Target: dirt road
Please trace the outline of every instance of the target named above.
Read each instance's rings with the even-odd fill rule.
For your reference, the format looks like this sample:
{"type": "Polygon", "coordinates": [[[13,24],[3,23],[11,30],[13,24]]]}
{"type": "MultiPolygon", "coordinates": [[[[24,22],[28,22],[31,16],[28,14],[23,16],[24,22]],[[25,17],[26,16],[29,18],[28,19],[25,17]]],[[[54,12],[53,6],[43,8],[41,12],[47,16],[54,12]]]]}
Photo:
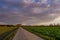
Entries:
{"type": "Polygon", "coordinates": [[[15,40],[45,40],[31,33],[20,27],[17,32],[14,38],[12,39],[15,40]]]}

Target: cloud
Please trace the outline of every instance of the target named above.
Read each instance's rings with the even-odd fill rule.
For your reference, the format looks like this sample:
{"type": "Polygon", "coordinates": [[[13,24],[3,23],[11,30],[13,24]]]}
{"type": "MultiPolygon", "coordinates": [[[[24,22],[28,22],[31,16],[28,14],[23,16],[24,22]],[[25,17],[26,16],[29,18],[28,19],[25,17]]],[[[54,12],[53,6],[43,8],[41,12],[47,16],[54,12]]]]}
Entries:
{"type": "Polygon", "coordinates": [[[34,0],[24,0],[24,3],[29,3],[27,4],[33,3],[36,1],[34,0]]]}
{"type": "Polygon", "coordinates": [[[0,25],[6,25],[8,23],[0,22],[0,25]]]}
{"type": "Polygon", "coordinates": [[[60,17],[57,17],[56,19],[49,23],[52,24],[60,24],[60,17]]]}
{"type": "Polygon", "coordinates": [[[41,3],[46,3],[44,4],[48,3],[48,0],[41,0],[41,3]]]}
{"type": "MultiPolygon", "coordinates": [[[[36,3],[33,3],[33,4],[24,4],[24,3],[19,3],[20,2],[20,0],[18,0],[18,1],[17,0],[9,0],[7,1],[7,0],[3,2],[6,2],[6,3],[3,3],[4,5],[1,5],[1,7],[0,7],[0,22],[8,23],[8,24],[16,24],[16,23],[26,24],[26,25],[44,24],[44,23],[49,23],[55,20],[57,17],[60,17],[60,6],[59,5],[54,5],[49,7],[49,8],[47,4],[36,4],[36,3]],[[16,2],[17,1],[17,2],[16,2]]],[[[29,1],[29,2],[32,1],[32,0],[29,1]]]]}
{"type": "Polygon", "coordinates": [[[34,13],[30,15],[30,17],[33,18],[26,21],[22,23],[27,24],[32,24],[30,25],[37,24],[45,24],[49,22],[49,24],[53,22],[56,18],[60,16],[60,14],[59,10],[60,12],[59,8],[54,9],[56,8],[47,8],[49,9],[44,12],[42,9],[43,12],[39,14],[34,14],[34,13]],[[49,10],[49,11],[48,12],[48,10],[49,10]],[[33,16],[34,17],[32,17],[32,16],[33,16]]]}
{"type": "Polygon", "coordinates": [[[5,0],[5,2],[12,2],[10,3],[14,2],[13,3],[24,2],[21,0],[5,0]]]}

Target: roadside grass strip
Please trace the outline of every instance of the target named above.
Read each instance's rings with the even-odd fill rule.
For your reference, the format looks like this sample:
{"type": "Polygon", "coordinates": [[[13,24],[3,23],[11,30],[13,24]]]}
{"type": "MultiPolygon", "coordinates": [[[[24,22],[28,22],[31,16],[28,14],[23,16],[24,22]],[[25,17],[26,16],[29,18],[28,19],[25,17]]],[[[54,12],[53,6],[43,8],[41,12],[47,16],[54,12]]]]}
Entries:
{"type": "MultiPolygon", "coordinates": [[[[17,27],[15,28],[10,29],[12,30],[2,32],[0,35],[0,40],[12,40],[12,39],[16,32],[18,28],[17,27]]],[[[6,28],[7,28],[7,27],[6,26],[6,28]]]]}

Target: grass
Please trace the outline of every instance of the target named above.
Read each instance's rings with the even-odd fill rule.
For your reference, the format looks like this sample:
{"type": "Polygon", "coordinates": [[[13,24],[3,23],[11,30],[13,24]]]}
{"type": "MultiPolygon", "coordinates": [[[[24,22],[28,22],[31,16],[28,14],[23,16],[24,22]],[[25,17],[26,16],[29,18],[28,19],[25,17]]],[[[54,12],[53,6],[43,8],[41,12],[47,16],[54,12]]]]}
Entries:
{"type": "Polygon", "coordinates": [[[0,34],[2,34],[8,31],[15,29],[17,27],[0,27],[0,34]]]}
{"type": "Polygon", "coordinates": [[[45,27],[41,26],[43,27],[22,27],[25,29],[41,37],[47,40],[60,40],[60,27],[45,27]]]}
{"type": "Polygon", "coordinates": [[[17,31],[18,30],[13,30],[13,32],[12,32],[7,36],[6,36],[4,40],[12,40],[15,35],[17,31]]]}
{"type": "Polygon", "coordinates": [[[8,40],[12,39],[16,32],[18,28],[16,27],[0,27],[0,40],[8,40]]]}

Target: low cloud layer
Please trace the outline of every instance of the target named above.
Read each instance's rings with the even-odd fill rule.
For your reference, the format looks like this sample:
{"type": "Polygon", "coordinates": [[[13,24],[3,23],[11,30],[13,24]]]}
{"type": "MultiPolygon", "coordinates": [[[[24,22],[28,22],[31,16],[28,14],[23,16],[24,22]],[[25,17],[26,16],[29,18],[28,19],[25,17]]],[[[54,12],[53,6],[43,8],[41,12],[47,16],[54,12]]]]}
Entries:
{"type": "MultiPolygon", "coordinates": [[[[55,4],[51,5],[47,3],[48,4],[41,3],[37,4],[37,1],[32,0],[34,1],[30,0],[29,1],[29,2],[32,1],[32,3],[27,4],[26,5],[24,1],[27,1],[25,0],[0,0],[0,22],[8,24],[18,24],[19,23],[27,25],[35,25],[49,23],[49,22],[52,23],[53,21],[53,24],[55,20],[59,17],[60,17],[60,4],[56,1],[57,4],[55,4]],[[33,4],[33,2],[34,2],[34,3],[33,4]]],[[[44,0],[46,1],[48,0],[44,0]]],[[[38,2],[39,2],[39,1],[38,0],[38,2]]],[[[44,2],[44,1],[43,0],[43,2],[44,2]]],[[[58,20],[59,20],[59,19],[58,18],[58,20]]],[[[56,22],[57,22],[57,21],[56,20],[56,22]]]]}

